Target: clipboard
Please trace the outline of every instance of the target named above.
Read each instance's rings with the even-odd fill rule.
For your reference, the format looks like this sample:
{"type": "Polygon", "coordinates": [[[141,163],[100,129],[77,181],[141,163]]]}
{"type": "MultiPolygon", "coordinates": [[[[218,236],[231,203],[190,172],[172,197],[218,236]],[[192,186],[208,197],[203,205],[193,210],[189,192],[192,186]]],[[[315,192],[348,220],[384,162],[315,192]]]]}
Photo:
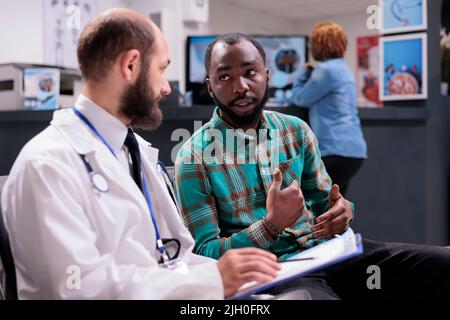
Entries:
{"type": "Polygon", "coordinates": [[[289,281],[308,274],[322,269],[359,255],[363,253],[362,238],[360,234],[355,234],[351,228],[348,228],[342,235],[338,235],[328,241],[306,250],[288,258],[287,260],[303,259],[311,257],[314,259],[308,259],[301,261],[294,261],[281,264],[282,269],[274,280],[268,283],[260,284],[253,282],[246,283],[240,288],[236,294],[227,299],[232,300],[247,299],[251,294],[256,294],[289,281]]]}

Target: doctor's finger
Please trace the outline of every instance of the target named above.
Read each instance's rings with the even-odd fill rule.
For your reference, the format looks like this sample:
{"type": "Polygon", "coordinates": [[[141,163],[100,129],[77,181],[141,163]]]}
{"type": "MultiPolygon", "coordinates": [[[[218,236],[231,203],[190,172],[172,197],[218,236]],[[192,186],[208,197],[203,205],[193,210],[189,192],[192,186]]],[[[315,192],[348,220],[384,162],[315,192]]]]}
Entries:
{"type": "Polygon", "coordinates": [[[281,268],[278,263],[276,259],[275,261],[265,258],[266,257],[255,256],[254,257],[246,259],[242,261],[242,265],[245,265],[249,263],[258,263],[263,264],[275,270],[280,270],[281,268]]]}
{"type": "Polygon", "coordinates": [[[276,255],[273,254],[268,251],[257,248],[242,248],[240,249],[236,249],[238,254],[243,255],[255,255],[268,258],[269,259],[276,261],[277,259],[276,255]]]}
{"type": "Polygon", "coordinates": [[[258,272],[274,277],[276,276],[279,270],[277,266],[271,266],[267,264],[261,262],[255,261],[244,262],[240,267],[239,270],[241,274],[244,273],[254,271],[258,272]]]}
{"type": "Polygon", "coordinates": [[[255,281],[258,283],[263,283],[272,281],[275,277],[271,276],[255,271],[251,271],[243,274],[242,275],[242,281],[243,279],[244,283],[247,282],[255,281]]]}

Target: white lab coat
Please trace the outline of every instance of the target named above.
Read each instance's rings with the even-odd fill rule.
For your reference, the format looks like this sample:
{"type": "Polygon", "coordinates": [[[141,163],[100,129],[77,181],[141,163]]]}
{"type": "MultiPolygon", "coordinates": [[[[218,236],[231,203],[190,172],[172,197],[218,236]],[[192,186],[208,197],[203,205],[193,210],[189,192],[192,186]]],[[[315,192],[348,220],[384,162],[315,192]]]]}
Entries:
{"type": "Polygon", "coordinates": [[[222,299],[224,293],[221,277],[215,260],[192,254],[194,241],[185,226],[168,192],[161,173],[156,166],[158,150],[151,147],[148,142],[138,137],[144,171],[148,182],[156,218],[162,238],[178,238],[182,245],[181,255],[190,269],[185,273],[161,268],[157,265],[156,236],[145,199],[129,174],[110,152],[70,110],[55,111],[51,125],[27,144],[21,152],[13,167],[2,194],[2,206],[16,266],[19,299],[222,299]],[[79,154],[86,154],[95,172],[101,173],[108,181],[110,192],[100,193],[94,189],[79,154]],[[78,270],[81,274],[78,290],[78,270]]]}

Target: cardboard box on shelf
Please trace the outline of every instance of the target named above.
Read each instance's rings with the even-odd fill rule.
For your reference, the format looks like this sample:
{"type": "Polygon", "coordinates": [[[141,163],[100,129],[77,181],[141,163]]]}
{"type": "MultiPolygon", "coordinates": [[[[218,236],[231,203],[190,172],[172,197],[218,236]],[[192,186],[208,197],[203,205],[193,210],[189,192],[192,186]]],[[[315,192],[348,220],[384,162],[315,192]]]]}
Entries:
{"type": "Polygon", "coordinates": [[[0,111],[25,110],[37,110],[65,108],[71,107],[75,102],[78,95],[82,90],[82,82],[80,72],[76,69],[63,68],[47,65],[16,63],[11,63],[7,64],[0,64],[0,111]]]}

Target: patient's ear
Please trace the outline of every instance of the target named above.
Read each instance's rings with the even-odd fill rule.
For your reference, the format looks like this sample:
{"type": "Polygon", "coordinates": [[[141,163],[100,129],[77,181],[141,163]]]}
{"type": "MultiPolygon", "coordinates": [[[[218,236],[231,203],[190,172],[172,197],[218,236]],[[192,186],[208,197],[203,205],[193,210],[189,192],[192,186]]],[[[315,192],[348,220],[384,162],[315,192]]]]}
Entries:
{"type": "Polygon", "coordinates": [[[205,80],[208,92],[211,98],[213,97],[213,93],[211,85],[211,81],[209,77],[210,76],[206,76],[205,80]]]}

